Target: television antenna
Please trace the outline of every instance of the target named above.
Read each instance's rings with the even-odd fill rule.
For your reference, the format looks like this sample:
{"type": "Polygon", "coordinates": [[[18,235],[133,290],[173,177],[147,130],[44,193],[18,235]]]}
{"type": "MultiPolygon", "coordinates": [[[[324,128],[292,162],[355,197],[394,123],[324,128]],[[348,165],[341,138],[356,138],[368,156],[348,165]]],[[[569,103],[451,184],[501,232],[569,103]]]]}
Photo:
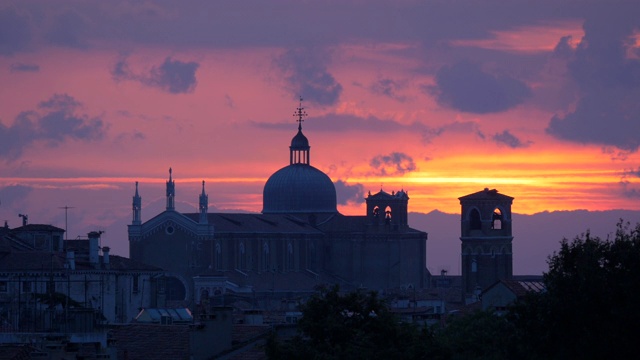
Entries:
{"type": "Polygon", "coordinates": [[[65,211],[65,240],[68,240],[68,209],[72,209],[76,207],[65,206],[63,207],[59,207],[59,209],[64,209],[65,211]]]}

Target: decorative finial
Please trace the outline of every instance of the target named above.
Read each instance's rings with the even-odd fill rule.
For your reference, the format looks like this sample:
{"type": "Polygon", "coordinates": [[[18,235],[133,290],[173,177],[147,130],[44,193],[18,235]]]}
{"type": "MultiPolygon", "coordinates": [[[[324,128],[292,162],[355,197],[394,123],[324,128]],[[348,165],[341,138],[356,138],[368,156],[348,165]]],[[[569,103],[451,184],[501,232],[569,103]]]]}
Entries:
{"type": "Polygon", "coordinates": [[[170,166],[169,171],[170,176],[169,181],[171,181],[172,175],[172,169],[170,166]]]}
{"type": "Polygon", "coordinates": [[[205,182],[203,179],[202,184],[202,192],[204,195],[205,191],[205,182]]]}
{"type": "Polygon", "coordinates": [[[303,99],[300,95],[299,102],[299,106],[293,116],[297,117],[298,119],[296,120],[299,124],[298,130],[301,131],[301,123],[305,120],[303,119],[306,115],[307,117],[307,114],[302,106],[302,103],[303,99]]]}

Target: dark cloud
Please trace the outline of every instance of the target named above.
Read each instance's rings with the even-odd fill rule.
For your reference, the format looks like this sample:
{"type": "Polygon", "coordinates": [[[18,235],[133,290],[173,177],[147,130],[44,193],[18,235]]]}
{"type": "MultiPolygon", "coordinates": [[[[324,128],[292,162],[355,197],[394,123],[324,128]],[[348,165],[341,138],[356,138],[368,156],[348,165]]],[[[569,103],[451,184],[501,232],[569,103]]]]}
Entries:
{"type": "Polygon", "coordinates": [[[435,138],[447,133],[472,134],[484,140],[485,136],[477,123],[472,121],[466,121],[462,122],[458,121],[454,121],[454,122],[437,127],[429,127],[425,129],[422,134],[423,136],[422,142],[429,143],[435,138]]]}
{"type": "Polygon", "coordinates": [[[364,202],[364,187],[361,183],[350,185],[346,182],[342,180],[339,180],[334,183],[336,190],[337,201],[339,205],[346,205],[349,203],[355,204],[359,204],[364,202]]]}
{"type": "Polygon", "coordinates": [[[553,51],[553,54],[558,57],[565,58],[571,57],[572,56],[574,52],[572,44],[573,41],[572,36],[565,36],[560,39],[560,40],[556,46],[553,51]]]}
{"type": "Polygon", "coordinates": [[[531,145],[531,141],[523,142],[517,137],[511,134],[509,130],[505,130],[501,133],[497,133],[493,135],[492,140],[499,145],[504,145],[511,148],[515,149],[520,148],[525,148],[531,145]]]}
{"type": "Polygon", "coordinates": [[[158,67],[153,67],[148,74],[137,74],[131,70],[126,59],[122,59],[117,62],[111,72],[113,79],[117,81],[128,80],[138,82],[147,86],[154,87],[173,94],[189,93],[193,92],[197,84],[196,72],[200,65],[196,62],[184,62],[167,57],[163,63],[158,67]]]}
{"type": "Polygon", "coordinates": [[[21,63],[14,63],[10,65],[10,70],[12,73],[21,72],[39,72],[40,68],[39,65],[35,64],[21,63]]]}
{"type": "Polygon", "coordinates": [[[406,154],[398,152],[393,152],[388,155],[377,155],[370,161],[370,165],[378,176],[401,175],[416,170],[416,165],[412,157],[406,154]]]}
{"type": "Polygon", "coordinates": [[[527,98],[531,96],[531,92],[529,88],[524,82],[503,74],[494,75],[486,72],[477,64],[465,61],[449,66],[445,66],[438,70],[435,77],[436,85],[424,87],[427,92],[435,96],[437,100],[441,105],[465,112],[482,114],[499,112],[507,110],[520,104],[527,98]]]}
{"type": "Polygon", "coordinates": [[[23,151],[36,141],[44,141],[47,146],[55,146],[63,142],[67,139],[88,140],[94,140],[101,139],[106,131],[106,127],[101,118],[92,118],[84,114],[78,114],[81,104],[72,97],[65,94],[56,94],[46,101],[41,102],[38,106],[38,110],[21,112],[16,118],[12,126],[8,127],[0,123],[0,141],[3,145],[0,149],[0,157],[11,160],[15,160],[21,156],[23,151]]]}
{"type": "Polygon", "coordinates": [[[199,66],[199,64],[195,62],[182,62],[178,60],[173,60],[168,57],[161,66],[152,70],[150,79],[149,80],[149,85],[157,86],[168,92],[176,94],[181,93],[188,93],[193,92],[197,83],[195,74],[199,66]]]}
{"type": "Polygon", "coordinates": [[[235,108],[235,103],[233,99],[229,94],[225,94],[225,103],[227,107],[231,108],[235,108]]]}
{"type": "Polygon", "coordinates": [[[0,206],[7,207],[12,207],[17,204],[18,205],[25,200],[28,194],[32,191],[31,187],[20,185],[11,185],[0,188],[0,206]]]}
{"type": "Polygon", "coordinates": [[[303,96],[305,100],[321,106],[332,105],[338,102],[341,93],[343,89],[341,84],[337,82],[333,75],[327,71],[326,65],[329,60],[329,55],[327,49],[315,48],[296,48],[289,50],[276,60],[276,64],[285,75],[286,86],[291,93],[296,96],[303,96]]]}
{"type": "Polygon", "coordinates": [[[622,188],[622,192],[625,197],[632,198],[640,198],[640,187],[632,183],[628,178],[640,178],[640,168],[636,169],[624,170],[621,177],[620,184],[622,188]]]}
{"type": "Polygon", "coordinates": [[[0,10],[0,55],[11,55],[19,51],[25,50],[31,41],[32,35],[29,16],[18,12],[15,7],[11,6],[0,10]]]}
{"type": "Polygon", "coordinates": [[[375,94],[385,96],[398,101],[403,102],[407,99],[405,96],[399,94],[399,91],[403,89],[406,85],[402,82],[396,81],[392,79],[387,78],[379,79],[370,86],[370,91],[375,94]]]}
{"type": "Polygon", "coordinates": [[[640,21],[637,16],[617,11],[610,11],[587,19],[584,24],[585,35],[578,45],[568,66],[571,79],[578,85],[580,97],[574,110],[564,115],[557,114],[552,117],[546,131],[557,138],[580,143],[589,143],[615,147],[627,151],[636,151],[640,145],[640,70],[640,59],[628,55],[632,47],[634,30],[640,29],[640,21]]]}
{"type": "Polygon", "coordinates": [[[52,25],[45,34],[45,38],[53,45],[73,48],[86,49],[88,44],[85,38],[88,28],[87,20],[75,10],[68,10],[54,16],[52,20],[52,25]]]}
{"type": "MultiPolygon", "coordinates": [[[[388,133],[404,131],[421,135],[423,143],[430,143],[436,138],[448,133],[472,134],[484,140],[485,136],[480,129],[478,123],[472,121],[462,122],[457,121],[437,127],[431,127],[420,122],[416,122],[409,124],[404,124],[393,120],[383,119],[372,116],[364,117],[348,114],[339,114],[331,113],[317,117],[309,117],[304,123],[304,129],[308,129],[312,131],[336,132],[341,133],[349,131],[381,133],[388,133]]],[[[250,124],[257,127],[265,129],[290,130],[295,129],[296,125],[293,121],[289,123],[272,123],[251,121],[250,124]]]]}

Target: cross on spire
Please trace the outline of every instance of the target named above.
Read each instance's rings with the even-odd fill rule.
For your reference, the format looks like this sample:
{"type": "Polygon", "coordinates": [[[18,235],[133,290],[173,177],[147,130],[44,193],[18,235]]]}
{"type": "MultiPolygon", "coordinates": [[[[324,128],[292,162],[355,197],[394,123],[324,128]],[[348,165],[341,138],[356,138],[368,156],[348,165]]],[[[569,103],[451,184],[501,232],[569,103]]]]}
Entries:
{"type": "Polygon", "coordinates": [[[299,123],[298,130],[301,131],[301,124],[304,120],[304,117],[308,115],[307,114],[304,110],[304,107],[302,107],[302,103],[303,99],[300,95],[299,101],[300,100],[299,106],[296,110],[293,115],[299,119],[295,120],[299,123]]]}

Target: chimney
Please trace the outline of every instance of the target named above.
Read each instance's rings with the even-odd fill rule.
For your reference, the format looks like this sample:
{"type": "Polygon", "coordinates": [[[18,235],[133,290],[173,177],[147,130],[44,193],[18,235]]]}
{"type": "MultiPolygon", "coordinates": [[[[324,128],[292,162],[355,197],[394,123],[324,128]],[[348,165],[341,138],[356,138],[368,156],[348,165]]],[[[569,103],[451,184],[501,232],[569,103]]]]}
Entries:
{"type": "Polygon", "coordinates": [[[104,264],[106,269],[109,269],[110,267],[110,260],[109,256],[110,248],[106,246],[104,247],[102,247],[103,257],[103,264],[104,264]]]}
{"type": "Polygon", "coordinates": [[[89,243],[89,263],[97,267],[99,264],[98,260],[99,258],[99,242],[102,231],[93,231],[88,233],[89,243]]]}
{"type": "Polygon", "coordinates": [[[68,266],[68,268],[71,270],[75,270],[75,255],[74,251],[67,251],[67,257],[66,255],[68,266]]]}

